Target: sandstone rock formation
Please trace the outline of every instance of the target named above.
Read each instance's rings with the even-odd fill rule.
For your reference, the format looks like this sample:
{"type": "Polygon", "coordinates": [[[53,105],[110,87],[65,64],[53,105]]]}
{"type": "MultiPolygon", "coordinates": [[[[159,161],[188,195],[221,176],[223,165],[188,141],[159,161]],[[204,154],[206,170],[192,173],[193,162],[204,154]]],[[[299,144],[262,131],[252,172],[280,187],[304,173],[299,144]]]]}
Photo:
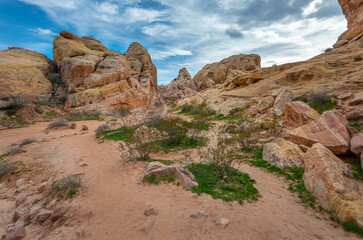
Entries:
{"type": "MultiPolygon", "coordinates": [[[[284,88],[277,90],[277,96],[274,102],[273,111],[274,115],[278,116],[282,116],[284,113],[286,104],[293,101],[294,97],[293,93],[289,90],[284,88]]],[[[274,95],[273,93],[272,95],[274,95]]]]}
{"type": "Polygon", "coordinates": [[[363,131],[361,131],[353,136],[350,143],[351,145],[351,151],[359,157],[363,152],[363,131]]]}
{"type": "Polygon", "coordinates": [[[55,68],[54,62],[41,53],[39,53],[25,49],[12,47],[6,50],[0,50],[0,109],[8,108],[14,105],[36,100],[42,100],[50,98],[52,86],[47,77],[55,68]]]}
{"type": "Polygon", "coordinates": [[[230,90],[235,88],[238,86],[246,86],[258,81],[264,78],[262,72],[260,68],[260,56],[256,54],[241,54],[239,55],[235,55],[216,63],[208,64],[194,76],[193,81],[197,87],[198,91],[211,87],[217,84],[225,83],[226,88],[230,89],[230,90]]]}
{"type": "Polygon", "coordinates": [[[192,79],[189,73],[186,68],[182,68],[181,70],[180,68],[177,78],[173,79],[167,86],[160,88],[160,92],[162,97],[167,98],[172,98],[176,99],[185,98],[191,97],[197,93],[197,89],[196,85],[192,82],[192,79]]]}
{"type": "Polygon", "coordinates": [[[198,187],[198,183],[195,180],[195,178],[192,173],[190,173],[187,169],[181,168],[177,166],[167,166],[159,162],[150,162],[145,168],[142,173],[142,175],[140,178],[140,182],[143,182],[147,176],[148,177],[154,176],[157,177],[164,177],[175,176],[176,179],[180,181],[182,185],[186,190],[190,190],[195,187],[198,187]]]}
{"type": "Polygon", "coordinates": [[[356,221],[361,226],[363,226],[363,202],[361,194],[359,192],[359,188],[357,183],[354,179],[350,168],[342,161],[338,158],[328,149],[321,144],[317,143],[305,153],[304,162],[305,166],[305,170],[303,178],[306,187],[312,194],[316,196],[322,206],[327,209],[333,209],[341,220],[346,221],[356,221]]]}
{"type": "Polygon", "coordinates": [[[348,30],[341,35],[338,40],[340,41],[343,40],[351,40],[357,37],[362,37],[363,31],[363,5],[361,0],[338,0],[339,3],[347,20],[347,24],[348,30]]]}
{"type": "Polygon", "coordinates": [[[311,146],[315,143],[321,143],[332,151],[336,154],[342,154],[347,152],[350,148],[350,135],[347,129],[348,123],[344,116],[340,112],[334,111],[328,111],[323,114],[320,118],[311,122],[310,123],[295,129],[289,133],[291,141],[299,145],[311,146]]]}
{"type": "Polygon", "coordinates": [[[299,147],[299,146],[284,139],[280,138],[272,142],[268,143],[264,145],[263,154],[263,159],[267,161],[271,164],[276,166],[280,168],[297,166],[300,167],[304,166],[303,163],[303,159],[304,153],[299,147]]]}
{"type": "Polygon", "coordinates": [[[301,101],[293,101],[295,102],[287,103],[286,106],[286,111],[285,115],[286,119],[286,125],[292,127],[299,127],[309,123],[314,120],[318,119],[321,115],[315,110],[305,103],[301,101]]]}
{"type": "Polygon", "coordinates": [[[119,52],[109,50],[98,41],[92,37],[79,37],[73,33],[65,32],[61,32],[53,41],[54,46],[53,50],[54,54],[54,58],[61,72],[62,79],[66,84],[70,95],[66,104],[66,108],[85,107],[89,109],[117,108],[123,105],[131,107],[149,107],[157,91],[157,78],[156,67],[152,62],[147,50],[138,43],[132,43],[127,51],[126,56],[119,52]]]}

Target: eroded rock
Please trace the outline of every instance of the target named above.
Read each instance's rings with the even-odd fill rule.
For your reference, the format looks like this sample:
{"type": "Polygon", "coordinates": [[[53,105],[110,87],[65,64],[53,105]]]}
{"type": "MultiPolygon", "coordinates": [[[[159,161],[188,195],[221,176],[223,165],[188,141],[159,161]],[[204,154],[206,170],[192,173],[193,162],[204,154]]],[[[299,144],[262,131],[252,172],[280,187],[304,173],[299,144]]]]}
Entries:
{"type": "Polygon", "coordinates": [[[285,105],[286,109],[285,118],[286,116],[286,125],[288,126],[295,127],[299,127],[311,122],[312,121],[318,119],[321,115],[315,110],[305,103],[301,101],[293,101],[295,102],[288,103],[285,105]]]}
{"type": "Polygon", "coordinates": [[[350,142],[351,146],[351,151],[359,157],[363,151],[363,131],[361,131],[353,136],[350,142]]]}

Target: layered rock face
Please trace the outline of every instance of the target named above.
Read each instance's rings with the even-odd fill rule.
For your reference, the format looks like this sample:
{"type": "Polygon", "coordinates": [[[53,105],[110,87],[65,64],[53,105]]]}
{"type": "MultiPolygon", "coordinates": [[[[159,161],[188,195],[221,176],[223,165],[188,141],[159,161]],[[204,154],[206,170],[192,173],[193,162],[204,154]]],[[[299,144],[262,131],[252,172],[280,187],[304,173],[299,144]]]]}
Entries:
{"type": "Polygon", "coordinates": [[[348,30],[341,35],[338,40],[340,41],[347,40],[351,40],[357,37],[362,36],[363,32],[363,4],[361,0],[338,0],[338,1],[347,20],[347,24],[348,30]]]}
{"type": "Polygon", "coordinates": [[[359,191],[359,187],[357,183],[354,179],[350,168],[342,161],[338,158],[328,149],[321,144],[316,144],[306,152],[304,158],[305,170],[303,178],[306,188],[316,196],[322,206],[327,209],[334,209],[341,220],[346,221],[355,221],[361,226],[363,226],[363,200],[359,191]]]}
{"type": "Polygon", "coordinates": [[[23,103],[40,99],[49,99],[51,94],[52,84],[47,78],[48,74],[52,72],[55,68],[54,62],[41,53],[39,53],[25,49],[19,48],[8,48],[10,49],[0,51],[0,109],[23,103]]]}
{"type": "Polygon", "coordinates": [[[79,37],[73,33],[65,32],[61,32],[53,41],[54,46],[53,50],[54,54],[54,58],[61,72],[62,80],[66,83],[69,94],[68,100],[66,104],[66,108],[76,108],[81,107],[89,109],[100,109],[104,108],[108,109],[117,108],[121,106],[136,107],[149,107],[157,93],[157,80],[156,67],[152,62],[147,50],[138,43],[132,43],[127,51],[126,56],[119,52],[115,51],[109,50],[99,41],[91,37],[79,37]]]}
{"type": "Polygon", "coordinates": [[[192,79],[189,73],[186,68],[182,68],[181,70],[180,68],[177,78],[173,79],[168,85],[160,89],[161,96],[165,98],[176,98],[174,99],[186,98],[190,97],[196,94],[197,92],[197,88],[192,79]]]}
{"type": "Polygon", "coordinates": [[[287,103],[286,106],[286,111],[285,115],[286,119],[286,125],[292,127],[299,127],[309,123],[314,120],[318,119],[321,115],[315,110],[305,103],[301,101],[293,101],[295,102],[287,103]]]}
{"type": "Polygon", "coordinates": [[[260,64],[261,60],[259,55],[255,54],[240,54],[224,59],[219,62],[207,65],[194,76],[193,81],[197,87],[198,91],[211,87],[217,84],[225,83],[226,88],[230,89],[234,89],[238,86],[246,86],[258,81],[264,78],[261,69],[260,64]]]}

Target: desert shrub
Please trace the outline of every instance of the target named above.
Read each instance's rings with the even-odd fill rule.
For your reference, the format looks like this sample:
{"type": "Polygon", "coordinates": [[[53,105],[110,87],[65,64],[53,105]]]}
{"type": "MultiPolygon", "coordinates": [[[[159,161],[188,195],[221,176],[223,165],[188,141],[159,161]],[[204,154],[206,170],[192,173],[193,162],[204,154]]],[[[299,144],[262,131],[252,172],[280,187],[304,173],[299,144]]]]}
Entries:
{"type": "Polygon", "coordinates": [[[58,115],[58,114],[55,110],[51,110],[51,111],[46,112],[46,116],[49,117],[57,117],[58,115]]]}
{"type": "Polygon", "coordinates": [[[12,170],[13,166],[10,163],[0,162],[0,178],[1,178],[7,173],[12,170]]]}
{"type": "Polygon", "coordinates": [[[129,117],[131,114],[131,109],[128,107],[120,107],[115,113],[116,116],[120,118],[121,122],[121,126],[124,128],[126,128],[128,127],[130,123],[129,122],[129,117]]]}
{"type": "Polygon", "coordinates": [[[60,127],[69,126],[69,125],[68,121],[61,120],[63,121],[59,121],[53,122],[48,125],[48,129],[50,129],[60,127]]]}
{"type": "Polygon", "coordinates": [[[23,140],[19,143],[19,147],[22,147],[26,145],[30,144],[34,142],[36,142],[38,141],[34,138],[27,138],[23,140]]]}
{"type": "Polygon", "coordinates": [[[238,108],[239,107],[235,108],[229,111],[228,116],[230,117],[235,116],[240,114],[244,114],[242,113],[248,108],[244,107],[238,108]]]}
{"type": "Polygon", "coordinates": [[[24,152],[25,152],[27,151],[23,149],[18,147],[8,147],[10,148],[6,149],[5,154],[0,156],[0,158],[1,158],[6,155],[7,156],[9,156],[24,152]]]}
{"type": "Polygon", "coordinates": [[[141,124],[147,124],[149,126],[155,127],[160,121],[164,119],[163,113],[164,109],[165,108],[158,108],[152,111],[148,111],[144,118],[141,122],[141,124]]]}
{"type": "Polygon", "coordinates": [[[98,126],[96,130],[95,129],[96,134],[98,134],[110,131],[113,129],[107,124],[103,124],[99,126],[98,126]]]}
{"type": "Polygon", "coordinates": [[[236,129],[230,131],[231,134],[232,132],[232,141],[238,144],[241,150],[245,150],[251,148],[257,141],[259,136],[259,132],[261,128],[259,124],[256,121],[256,119],[249,118],[244,115],[242,115],[242,116],[233,122],[231,123],[237,125],[236,129]]]}
{"type": "Polygon", "coordinates": [[[19,110],[24,107],[23,106],[22,104],[17,104],[15,105],[14,105],[6,109],[5,111],[8,116],[12,116],[16,114],[18,111],[19,110]]]}
{"type": "Polygon", "coordinates": [[[324,90],[323,92],[313,93],[311,93],[308,97],[308,105],[309,105],[321,114],[325,111],[331,110],[335,108],[337,105],[337,103],[333,103],[330,98],[324,90]]]}
{"type": "Polygon", "coordinates": [[[354,57],[354,62],[357,62],[362,60],[362,57],[359,55],[358,55],[354,57]]]}
{"type": "Polygon", "coordinates": [[[268,127],[267,130],[267,131],[271,137],[272,136],[275,138],[279,138],[282,134],[284,126],[284,125],[279,123],[277,115],[272,118],[266,118],[262,120],[264,121],[263,125],[268,127]]]}
{"type": "Polygon", "coordinates": [[[66,193],[67,194],[66,196],[67,198],[71,198],[77,193],[77,189],[81,186],[81,178],[77,175],[69,175],[67,176],[62,178],[52,183],[50,187],[50,192],[52,193],[56,193],[56,194],[60,192],[62,194],[66,193]]]}
{"type": "Polygon", "coordinates": [[[95,120],[99,120],[101,114],[97,112],[82,111],[79,111],[75,112],[68,112],[66,118],[70,121],[78,121],[95,120]]]}
{"type": "Polygon", "coordinates": [[[50,73],[47,77],[48,80],[53,84],[62,84],[61,75],[58,73],[50,73]]]}
{"type": "Polygon", "coordinates": [[[143,126],[138,129],[138,130],[134,132],[133,137],[129,139],[129,141],[120,144],[120,150],[123,151],[128,151],[131,158],[142,159],[140,160],[145,160],[150,158],[150,154],[156,150],[155,145],[149,142],[156,140],[160,137],[160,133],[155,129],[143,126]]]}
{"type": "Polygon", "coordinates": [[[216,111],[210,108],[205,104],[193,105],[188,104],[184,104],[181,109],[180,113],[188,114],[189,115],[197,115],[205,117],[216,115],[216,111]]]}
{"type": "Polygon", "coordinates": [[[128,127],[124,128],[121,128],[113,130],[107,131],[101,133],[97,133],[96,136],[98,138],[103,137],[104,139],[116,141],[121,141],[119,140],[125,141],[129,141],[132,137],[136,128],[134,127],[128,127]]]}
{"type": "Polygon", "coordinates": [[[186,121],[180,118],[174,117],[169,117],[171,118],[164,119],[158,122],[155,126],[161,133],[167,137],[171,145],[177,145],[181,143],[187,137],[189,129],[186,125],[186,121]]]}

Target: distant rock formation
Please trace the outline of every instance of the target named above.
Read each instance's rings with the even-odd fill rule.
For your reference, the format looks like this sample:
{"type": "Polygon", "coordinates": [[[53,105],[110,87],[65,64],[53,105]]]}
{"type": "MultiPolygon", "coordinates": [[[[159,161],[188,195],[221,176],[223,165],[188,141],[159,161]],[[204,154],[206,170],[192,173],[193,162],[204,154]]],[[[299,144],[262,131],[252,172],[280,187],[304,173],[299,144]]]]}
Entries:
{"type": "Polygon", "coordinates": [[[3,109],[30,101],[39,100],[45,100],[50,98],[51,94],[52,84],[47,78],[48,74],[52,72],[55,68],[54,62],[43,54],[21,48],[12,47],[8,49],[0,51],[0,109],[3,109]]]}
{"type": "Polygon", "coordinates": [[[182,68],[181,70],[180,68],[177,78],[173,79],[169,84],[170,85],[160,87],[160,93],[162,97],[167,98],[175,98],[173,99],[187,98],[192,96],[197,93],[197,88],[195,84],[194,84],[190,75],[186,68],[182,68]]]}
{"type": "Polygon", "coordinates": [[[198,91],[215,86],[213,85],[224,83],[227,89],[233,89],[239,86],[246,86],[258,81],[264,78],[262,73],[260,64],[261,60],[259,55],[255,54],[242,54],[238,55],[235,55],[222,60],[222,61],[216,63],[208,64],[194,76],[193,81],[197,87],[198,91]]]}
{"type": "Polygon", "coordinates": [[[339,38],[338,41],[347,40],[351,40],[358,37],[358,38],[363,36],[363,4],[361,0],[338,0],[338,1],[347,20],[347,24],[348,30],[343,33],[339,38]]]}
{"type": "Polygon", "coordinates": [[[132,107],[149,107],[152,103],[153,98],[157,95],[157,71],[155,66],[152,62],[147,50],[138,43],[132,43],[127,51],[126,56],[119,52],[107,49],[101,42],[91,37],[81,37],[69,32],[61,32],[53,41],[54,58],[59,68],[63,82],[67,85],[69,96],[66,104],[66,108],[76,108],[80,107],[88,109],[100,109],[104,108],[109,109],[117,108],[122,105],[132,107]]]}

